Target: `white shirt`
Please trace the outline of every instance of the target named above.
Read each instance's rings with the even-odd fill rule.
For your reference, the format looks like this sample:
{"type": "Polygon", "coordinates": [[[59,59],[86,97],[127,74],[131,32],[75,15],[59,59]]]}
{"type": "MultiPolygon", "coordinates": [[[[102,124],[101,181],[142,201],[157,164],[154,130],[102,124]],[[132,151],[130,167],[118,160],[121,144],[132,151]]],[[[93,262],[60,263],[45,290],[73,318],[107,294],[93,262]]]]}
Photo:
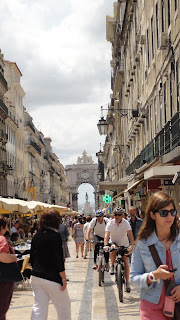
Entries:
{"type": "Polygon", "coordinates": [[[10,230],[10,235],[12,235],[14,233],[18,233],[18,230],[13,226],[10,230]]]}
{"type": "MultiPolygon", "coordinates": [[[[86,234],[90,224],[90,222],[86,222],[84,225],[83,229],[84,237],[86,237],[86,234]]],[[[93,235],[91,231],[90,235],[90,239],[93,239],[93,235]]]]}
{"type": "Polygon", "coordinates": [[[94,229],[94,235],[100,236],[100,237],[104,238],[105,234],[105,228],[108,223],[109,219],[105,217],[104,216],[102,224],[101,224],[98,222],[96,217],[92,219],[90,223],[89,228],[93,229],[92,230],[94,229]],[[106,220],[106,224],[105,222],[106,220]]]}
{"type": "Polygon", "coordinates": [[[129,240],[127,235],[127,231],[131,230],[131,227],[128,221],[123,218],[120,224],[118,225],[116,224],[115,219],[113,219],[110,221],[108,223],[105,230],[110,232],[110,241],[118,246],[123,246],[128,247],[129,245],[129,240]]]}

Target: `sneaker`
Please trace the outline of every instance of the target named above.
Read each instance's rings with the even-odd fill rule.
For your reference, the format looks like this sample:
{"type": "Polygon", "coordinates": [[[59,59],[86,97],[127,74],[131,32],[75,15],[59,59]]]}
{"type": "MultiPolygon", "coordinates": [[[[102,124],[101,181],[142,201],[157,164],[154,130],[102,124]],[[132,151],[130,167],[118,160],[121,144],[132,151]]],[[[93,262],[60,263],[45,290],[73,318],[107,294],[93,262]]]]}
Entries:
{"type": "Polygon", "coordinates": [[[96,270],[98,267],[98,265],[94,264],[95,265],[91,268],[94,270],[96,270]]]}
{"type": "Polygon", "coordinates": [[[113,275],[114,273],[114,266],[112,265],[110,269],[110,274],[113,275]]]}
{"type": "Polygon", "coordinates": [[[131,289],[129,283],[126,283],[126,292],[129,293],[131,292],[131,289]]]}
{"type": "Polygon", "coordinates": [[[109,263],[106,263],[105,266],[105,271],[109,272],[109,263]]]}

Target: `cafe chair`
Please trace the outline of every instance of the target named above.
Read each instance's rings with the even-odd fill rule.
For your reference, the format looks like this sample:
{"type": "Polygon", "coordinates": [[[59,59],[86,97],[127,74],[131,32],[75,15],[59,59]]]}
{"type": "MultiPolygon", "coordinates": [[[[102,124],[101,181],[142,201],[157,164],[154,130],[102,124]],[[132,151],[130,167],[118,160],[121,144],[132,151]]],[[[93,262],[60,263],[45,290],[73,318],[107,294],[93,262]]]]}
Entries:
{"type": "Polygon", "coordinates": [[[21,270],[22,278],[23,278],[22,283],[22,288],[26,290],[30,290],[32,289],[31,286],[30,280],[29,280],[32,268],[29,264],[30,255],[27,255],[23,261],[23,262],[21,270]]]}

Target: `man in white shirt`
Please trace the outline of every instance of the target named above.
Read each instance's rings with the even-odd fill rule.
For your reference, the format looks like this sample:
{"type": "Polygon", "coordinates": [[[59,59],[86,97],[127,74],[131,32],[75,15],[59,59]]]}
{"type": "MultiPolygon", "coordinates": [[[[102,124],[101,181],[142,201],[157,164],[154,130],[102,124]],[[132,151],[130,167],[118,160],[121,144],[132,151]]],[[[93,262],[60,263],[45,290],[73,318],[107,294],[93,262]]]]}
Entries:
{"type": "MultiPolygon", "coordinates": [[[[107,227],[106,225],[104,244],[106,247],[108,244],[109,238],[112,245],[111,247],[114,248],[121,246],[128,247],[130,242],[131,246],[134,242],[134,240],[131,227],[128,221],[123,218],[122,217],[124,213],[124,210],[120,207],[116,207],[113,211],[115,218],[108,222],[107,227]]],[[[130,293],[129,278],[129,258],[126,256],[123,257],[125,269],[126,287],[126,291],[130,293]]],[[[110,257],[112,265],[111,268],[110,273],[114,275],[114,264],[116,256],[116,250],[112,252],[111,251],[110,257]]]]}
{"type": "MultiPolygon", "coordinates": [[[[109,220],[108,218],[102,216],[104,214],[102,210],[97,210],[96,213],[96,217],[91,220],[88,230],[86,234],[86,239],[88,242],[90,238],[90,234],[93,230],[94,236],[95,247],[94,254],[94,264],[93,269],[96,270],[98,266],[97,267],[96,260],[99,250],[98,241],[104,241],[105,232],[105,228],[109,220]]],[[[104,256],[105,256],[106,266],[106,270],[109,270],[109,252],[106,252],[104,256]]]]}
{"type": "Polygon", "coordinates": [[[20,233],[18,232],[19,226],[19,221],[17,220],[16,219],[13,226],[10,230],[10,235],[12,235],[14,233],[20,233]]]}

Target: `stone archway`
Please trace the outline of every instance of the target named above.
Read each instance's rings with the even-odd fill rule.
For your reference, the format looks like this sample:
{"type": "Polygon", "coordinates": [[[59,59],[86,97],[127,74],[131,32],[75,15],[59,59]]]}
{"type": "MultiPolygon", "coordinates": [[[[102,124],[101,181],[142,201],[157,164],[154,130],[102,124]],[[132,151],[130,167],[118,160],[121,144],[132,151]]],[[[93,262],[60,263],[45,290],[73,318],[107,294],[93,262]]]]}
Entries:
{"type": "Polygon", "coordinates": [[[83,151],[82,156],[83,157],[78,157],[77,162],[77,164],[69,165],[68,164],[65,168],[67,179],[69,190],[72,195],[72,204],[73,210],[77,211],[78,209],[78,190],[79,186],[83,183],[87,183],[91,184],[94,188],[95,202],[95,210],[97,210],[98,206],[97,180],[98,164],[94,163],[93,159],[92,161],[92,156],[88,156],[86,151],[83,151]]]}

